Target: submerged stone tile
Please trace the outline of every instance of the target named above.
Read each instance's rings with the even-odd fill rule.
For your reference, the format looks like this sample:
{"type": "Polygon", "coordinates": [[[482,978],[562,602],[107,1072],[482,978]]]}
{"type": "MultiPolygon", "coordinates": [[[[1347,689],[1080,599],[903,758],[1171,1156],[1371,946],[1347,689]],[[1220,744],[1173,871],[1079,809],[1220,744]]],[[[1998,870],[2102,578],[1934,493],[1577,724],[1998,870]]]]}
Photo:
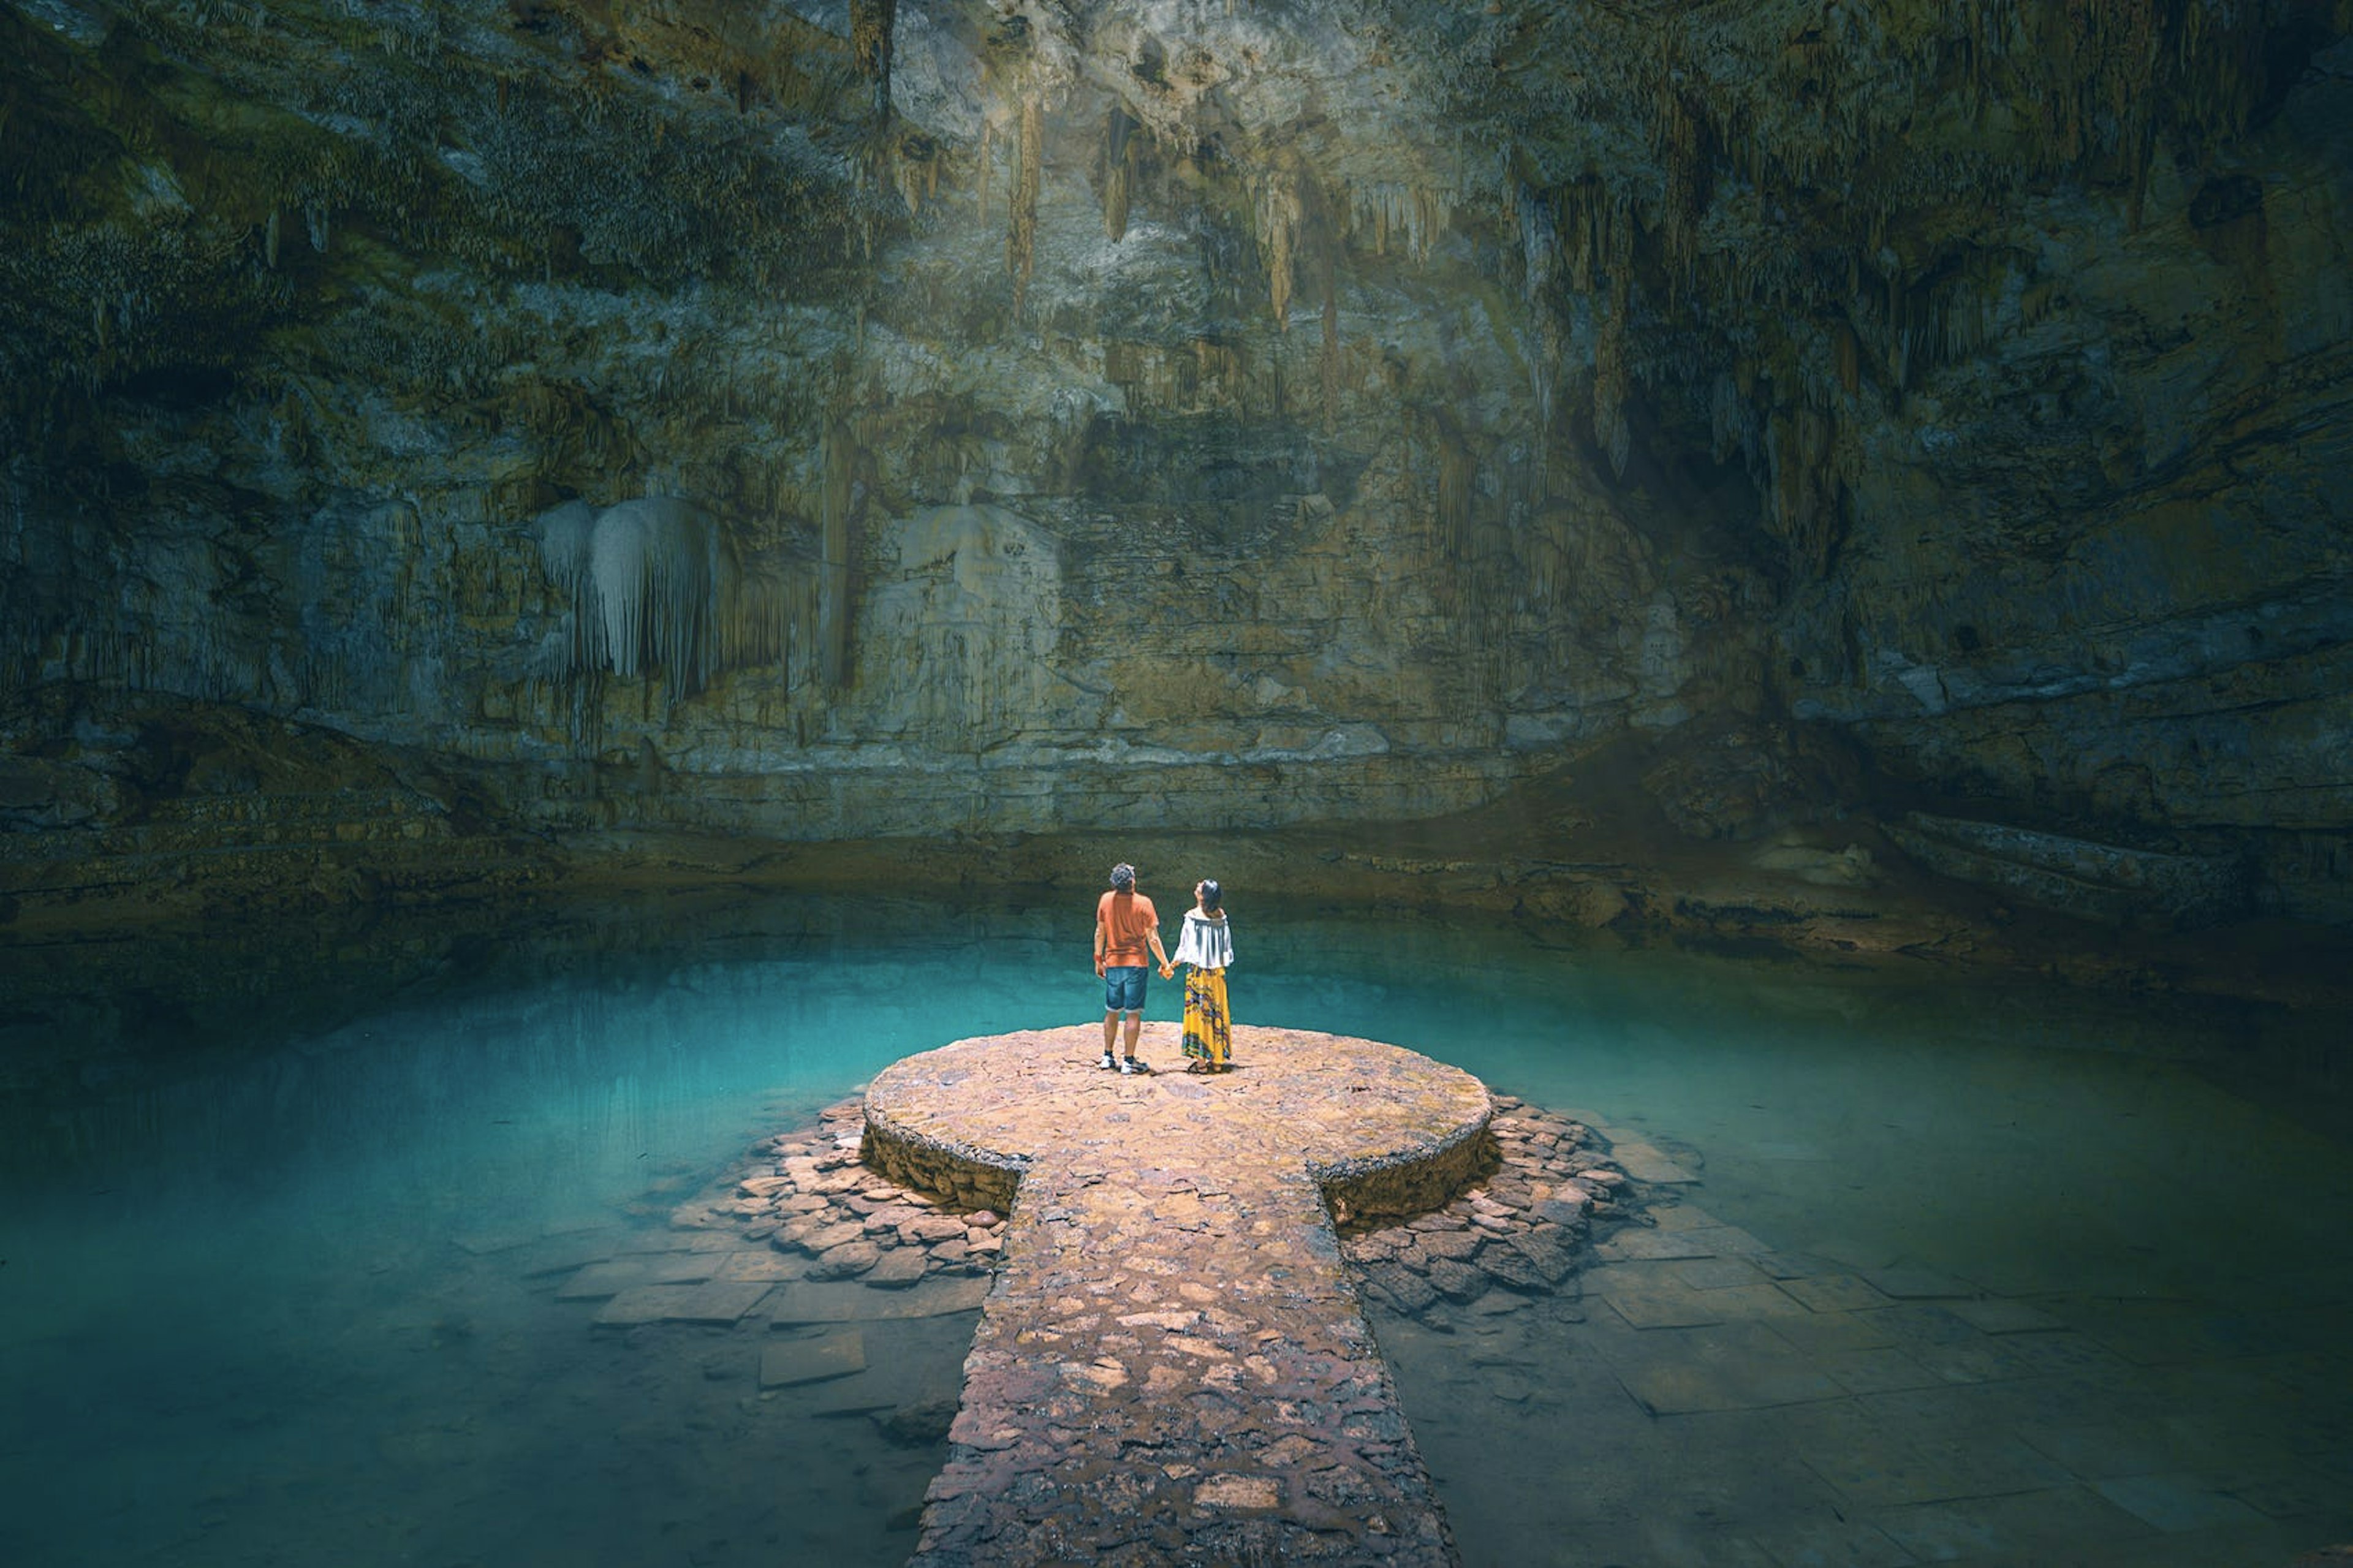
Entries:
{"type": "Polygon", "coordinates": [[[865,1285],[878,1289],[897,1289],[911,1287],[923,1278],[931,1265],[923,1250],[904,1247],[886,1253],[860,1278],[865,1285]]]}
{"type": "Polygon", "coordinates": [[[607,1326],[664,1321],[727,1324],[739,1321],[758,1307],[771,1288],[762,1281],[709,1281],[693,1284],[656,1284],[626,1290],[610,1299],[595,1321],[607,1326]]]}
{"type": "Polygon", "coordinates": [[[1651,1206],[1645,1215],[1651,1225],[1661,1231],[1676,1232],[1715,1227],[1721,1223],[1706,1210],[1694,1204],[1683,1203],[1664,1203],[1651,1206]]]}
{"type": "Polygon", "coordinates": [[[1669,1272],[1677,1282],[1693,1289],[1706,1290],[1738,1287],[1754,1288],[1770,1286],[1767,1277],[1751,1263],[1741,1258],[1714,1257],[1676,1261],[1670,1264],[1669,1272]]]}
{"type": "Polygon", "coordinates": [[[1725,1314],[1720,1304],[1723,1293],[1694,1291],[1677,1286],[1663,1284],[1651,1287],[1621,1286],[1600,1291],[1603,1300],[1633,1328],[1645,1330],[1700,1326],[1725,1321],[1725,1314]]]}
{"type": "Polygon", "coordinates": [[[723,1280],[715,1279],[704,1282],[687,1304],[686,1310],[673,1315],[672,1321],[730,1326],[746,1318],[761,1316],[764,1304],[774,1285],[766,1280],[723,1280]]]}
{"type": "Polygon", "coordinates": [[[746,1250],[723,1255],[712,1273],[713,1279],[734,1281],[764,1281],[773,1283],[803,1278],[807,1270],[805,1259],[767,1251],[746,1250]]]}
{"type": "Polygon", "coordinates": [[[1760,1279],[1757,1283],[1714,1288],[1701,1292],[1713,1302],[1716,1310],[1727,1321],[1803,1316],[1807,1312],[1771,1283],[1760,1279]]]}
{"type": "Polygon", "coordinates": [[[2066,1326],[2060,1318],[2025,1302],[1999,1298],[1953,1302],[1947,1308],[1953,1314],[1988,1334],[2008,1334],[2058,1330],[2066,1326]]]}
{"type": "Polygon", "coordinates": [[[1595,1247],[1596,1256],[1607,1260],[1665,1260],[1700,1258],[1716,1256],[1705,1243],[1693,1239],[1695,1233],[1631,1229],[1620,1232],[1595,1247]]]}
{"type": "Polygon", "coordinates": [[[2022,1493],[1905,1507],[1874,1512],[1868,1521],[1924,1563],[1967,1562],[2031,1563],[2143,1560],[2147,1526],[2088,1489],[2073,1486],[2022,1493]]]}
{"type": "Polygon", "coordinates": [[[1830,1274],[1778,1280],[1778,1288],[1796,1302],[1814,1311],[1824,1313],[1854,1311],[1886,1307],[1891,1299],[1863,1279],[1851,1274],[1830,1274]]]}
{"type": "Polygon", "coordinates": [[[1651,1143],[1637,1141],[1613,1142],[1611,1153],[1619,1167],[1632,1180],[1658,1184],[1690,1184],[1698,1183],[1699,1177],[1685,1169],[1651,1143]]]}
{"type": "Polygon", "coordinates": [[[1906,1300],[1976,1297],[1978,1293],[1973,1286],[1939,1271],[1911,1266],[1857,1270],[1868,1282],[1887,1296],[1906,1300]]]}
{"type": "Polygon", "coordinates": [[[1889,1441],[1868,1447],[1841,1447],[1832,1451],[1801,1453],[1805,1464],[1854,1506],[1872,1510],[1982,1495],[1954,1469],[1904,1442],[1889,1441]]]}
{"type": "Polygon", "coordinates": [[[1885,1347],[1851,1351],[1823,1357],[1819,1363],[1822,1371],[1851,1394],[1870,1394],[1932,1386],[1943,1381],[1939,1373],[1927,1368],[1899,1349],[1885,1347]]]}
{"type": "Polygon", "coordinates": [[[944,1316],[979,1309],[992,1286],[988,1277],[930,1277],[914,1286],[899,1289],[880,1289],[863,1282],[793,1282],[780,1288],[769,1302],[771,1326],[785,1328],[807,1323],[903,1320],[944,1316]]]}
{"type": "Polygon", "coordinates": [[[674,1310],[685,1307],[698,1287],[688,1285],[638,1286],[617,1292],[609,1299],[594,1321],[603,1326],[631,1326],[661,1321],[670,1318],[674,1310]]]}
{"type": "Polygon", "coordinates": [[[824,1333],[814,1338],[771,1342],[763,1348],[760,1362],[760,1382],[763,1388],[783,1387],[841,1377],[862,1371],[867,1365],[863,1336],[852,1330],[824,1333]]]}
{"type": "Polygon", "coordinates": [[[559,1287],[556,1293],[559,1300],[596,1300],[607,1299],[649,1282],[645,1270],[632,1263],[600,1262],[581,1268],[559,1287]]]}
{"type": "Polygon", "coordinates": [[[1766,1244],[1748,1232],[1738,1227],[1718,1225],[1691,1228],[1682,1233],[1688,1243],[1705,1247],[1710,1256],[1759,1258],[1770,1252],[1766,1244]]]}
{"type": "Polygon", "coordinates": [[[1911,1552],[1873,1525],[1861,1520],[1840,1519],[1816,1520],[1759,1533],[1757,1542],[1776,1564],[1820,1564],[1828,1568],[1906,1568],[1916,1561],[1911,1552]]]}
{"type": "Polygon", "coordinates": [[[808,1266],[808,1278],[817,1280],[839,1280],[863,1274],[874,1268],[882,1258],[882,1249],[871,1241],[855,1240],[830,1247],[808,1266]]]}
{"type": "Polygon", "coordinates": [[[475,1256],[492,1256],[526,1247],[540,1237],[537,1230],[518,1230],[470,1232],[454,1236],[451,1239],[460,1249],[475,1256]]]}
{"type": "Polygon", "coordinates": [[[614,1253],[611,1237],[586,1232],[575,1236],[565,1236],[535,1243],[519,1256],[515,1272],[522,1278],[539,1278],[558,1273],[572,1273],[589,1265],[607,1260],[614,1253]]]}

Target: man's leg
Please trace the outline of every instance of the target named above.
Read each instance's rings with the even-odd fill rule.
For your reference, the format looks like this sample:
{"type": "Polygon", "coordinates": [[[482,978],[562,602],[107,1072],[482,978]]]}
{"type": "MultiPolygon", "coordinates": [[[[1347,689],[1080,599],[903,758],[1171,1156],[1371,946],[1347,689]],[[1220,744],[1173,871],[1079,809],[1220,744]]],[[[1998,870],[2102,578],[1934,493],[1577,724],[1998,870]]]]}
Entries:
{"type": "Polygon", "coordinates": [[[1124,1054],[1128,1059],[1134,1060],[1140,1033],[1141,1022],[1141,1012],[1126,1014],[1124,1031],[1124,1054]]]}
{"type": "Polygon", "coordinates": [[[1121,1014],[1115,1010],[1107,1010],[1103,1024],[1104,1061],[1107,1066],[1114,1051],[1117,1039],[1117,1026],[1121,1014]]]}

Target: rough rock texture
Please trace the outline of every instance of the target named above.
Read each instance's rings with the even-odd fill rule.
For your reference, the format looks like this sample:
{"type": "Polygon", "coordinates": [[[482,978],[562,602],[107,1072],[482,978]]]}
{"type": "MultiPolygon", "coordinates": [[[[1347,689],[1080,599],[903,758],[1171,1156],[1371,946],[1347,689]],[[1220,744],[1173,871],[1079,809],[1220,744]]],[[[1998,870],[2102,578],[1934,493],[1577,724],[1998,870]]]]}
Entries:
{"type": "Polygon", "coordinates": [[[169,851],[122,836],[201,818],[189,847],[269,847],[255,826],[337,806],[334,772],[200,766],[275,724],[396,779],[423,841],[662,831],[767,840],[1087,830],[1141,819],[1204,831],[1423,816],[1472,808],[1609,748],[1639,750],[1640,806],[1693,837],[1760,840],[1792,824],[1915,807],[2142,851],[2236,858],[2257,908],[2353,920],[2353,596],[2347,593],[2353,8],[2344,1],[1428,5],[1399,0],[961,0],[224,5],[191,0],[24,0],[1,9],[0,395],[0,807],[10,868],[169,851]]]}

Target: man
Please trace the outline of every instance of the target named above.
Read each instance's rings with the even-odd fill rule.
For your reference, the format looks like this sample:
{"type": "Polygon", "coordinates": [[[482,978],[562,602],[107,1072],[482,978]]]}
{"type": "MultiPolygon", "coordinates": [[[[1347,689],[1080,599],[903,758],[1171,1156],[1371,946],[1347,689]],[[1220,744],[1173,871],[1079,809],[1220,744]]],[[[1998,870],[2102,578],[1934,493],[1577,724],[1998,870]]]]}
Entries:
{"type": "Polygon", "coordinates": [[[1157,931],[1156,912],[1151,900],[1134,890],[1136,878],[1134,867],[1123,861],[1111,871],[1111,889],[1099,899],[1093,938],[1095,973],[1105,981],[1105,1016],[1103,1022],[1103,1051],[1098,1066],[1106,1070],[1116,1066],[1123,1074],[1149,1071],[1135,1056],[1145,994],[1147,953],[1164,971],[1169,966],[1157,931]],[[1124,1056],[1114,1060],[1121,1014],[1125,1013],[1124,1056]]]}

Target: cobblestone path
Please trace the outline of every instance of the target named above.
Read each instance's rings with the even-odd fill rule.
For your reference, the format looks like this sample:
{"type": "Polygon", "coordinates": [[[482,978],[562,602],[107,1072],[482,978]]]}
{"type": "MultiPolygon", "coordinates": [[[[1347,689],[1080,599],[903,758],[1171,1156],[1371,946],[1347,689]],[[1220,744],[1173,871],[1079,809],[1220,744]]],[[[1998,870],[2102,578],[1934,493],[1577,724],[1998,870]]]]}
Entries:
{"type": "Polygon", "coordinates": [[[1472,1076],[1389,1046],[1313,1033],[1238,1026],[1235,1071],[1206,1078],[1182,1074],[1174,1025],[1146,1026],[1144,1056],[1164,1070],[1134,1078],[1098,1069],[1101,1029],[1088,1026],[965,1041],[900,1061],[868,1090],[865,1160],[903,1184],[975,1202],[1011,1202],[1002,1264],[971,1352],[948,1464],[929,1490],[916,1565],[991,1564],[1314,1562],[1448,1565],[1457,1561],[1448,1529],[1346,1274],[1327,1207],[1397,1214],[1441,1204],[1490,1160],[1488,1092],[1472,1076]]]}

